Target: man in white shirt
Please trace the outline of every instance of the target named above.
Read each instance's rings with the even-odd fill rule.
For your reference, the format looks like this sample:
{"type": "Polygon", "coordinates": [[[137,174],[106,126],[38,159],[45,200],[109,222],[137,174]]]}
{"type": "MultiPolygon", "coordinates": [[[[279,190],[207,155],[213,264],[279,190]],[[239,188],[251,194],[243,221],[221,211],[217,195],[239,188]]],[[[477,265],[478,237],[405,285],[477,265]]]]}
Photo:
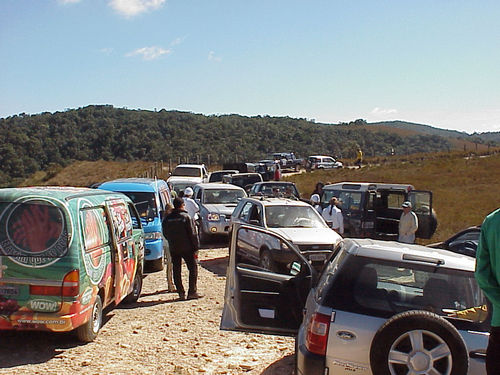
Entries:
{"type": "Polygon", "coordinates": [[[329,206],[323,209],[322,214],[323,217],[329,226],[339,234],[342,235],[344,232],[344,227],[342,211],[336,206],[340,203],[336,197],[331,197],[329,206]]]}
{"type": "Polygon", "coordinates": [[[187,187],[184,191],[184,195],[183,198],[185,205],[185,209],[191,218],[195,221],[198,219],[199,213],[199,207],[195,200],[193,199],[192,198],[193,194],[193,190],[191,187],[187,187]]]}
{"type": "Polygon", "coordinates": [[[399,223],[399,234],[398,241],[405,243],[415,243],[415,234],[418,228],[418,219],[416,215],[412,210],[412,205],[410,201],[405,201],[402,205],[403,211],[399,223]]]}

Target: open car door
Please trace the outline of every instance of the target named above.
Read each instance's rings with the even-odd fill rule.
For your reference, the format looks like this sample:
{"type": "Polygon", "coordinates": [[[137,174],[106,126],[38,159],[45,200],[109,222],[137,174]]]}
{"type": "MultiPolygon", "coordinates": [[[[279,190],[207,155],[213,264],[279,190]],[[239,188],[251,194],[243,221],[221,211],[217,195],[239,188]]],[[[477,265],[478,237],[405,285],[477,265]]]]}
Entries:
{"type": "Polygon", "coordinates": [[[416,233],[416,237],[426,239],[430,239],[434,233],[437,227],[437,219],[435,214],[432,208],[432,192],[428,191],[423,191],[413,190],[408,193],[408,198],[412,204],[412,208],[413,212],[417,215],[418,219],[418,229],[416,233]]]}
{"type": "Polygon", "coordinates": [[[227,272],[224,305],[220,329],[225,330],[230,330],[287,335],[295,335],[302,321],[302,311],[308,294],[316,277],[316,272],[309,263],[291,243],[282,237],[264,229],[235,224],[230,245],[229,262],[227,272]],[[248,236],[241,236],[244,231],[256,231],[261,236],[270,236],[268,243],[275,243],[280,249],[268,249],[273,256],[285,256],[291,260],[287,267],[279,270],[271,271],[251,262],[244,256],[242,242],[248,236]]]}

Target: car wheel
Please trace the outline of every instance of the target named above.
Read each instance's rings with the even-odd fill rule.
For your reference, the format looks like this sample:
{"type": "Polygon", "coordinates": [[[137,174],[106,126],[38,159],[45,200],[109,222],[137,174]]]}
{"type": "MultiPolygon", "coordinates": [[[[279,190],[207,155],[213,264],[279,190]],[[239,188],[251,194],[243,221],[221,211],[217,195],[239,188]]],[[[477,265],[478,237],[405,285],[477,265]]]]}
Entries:
{"type": "Polygon", "coordinates": [[[79,327],[78,327],[76,331],[78,339],[83,342],[92,342],[97,336],[102,324],[102,303],[101,299],[99,295],[97,295],[94,302],[89,319],[86,323],[79,327]]]}
{"type": "Polygon", "coordinates": [[[466,375],[468,371],[468,355],[463,338],[452,324],[432,312],[418,310],[402,312],[394,316],[385,322],[379,329],[373,339],[370,352],[370,365],[373,373],[379,375],[418,374],[429,374],[466,375]]]}
{"type": "Polygon", "coordinates": [[[150,268],[151,272],[155,272],[160,271],[164,269],[164,257],[160,257],[162,258],[159,258],[149,262],[150,264],[150,268]]]}
{"type": "Polygon", "coordinates": [[[265,249],[266,250],[263,250],[260,256],[260,260],[259,265],[263,268],[270,271],[274,271],[276,270],[276,266],[274,261],[269,250],[265,249]]]}
{"type": "Polygon", "coordinates": [[[128,303],[136,303],[139,298],[141,294],[142,290],[143,280],[142,276],[139,271],[135,276],[134,281],[131,292],[126,298],[125,302],[128,303]]]}

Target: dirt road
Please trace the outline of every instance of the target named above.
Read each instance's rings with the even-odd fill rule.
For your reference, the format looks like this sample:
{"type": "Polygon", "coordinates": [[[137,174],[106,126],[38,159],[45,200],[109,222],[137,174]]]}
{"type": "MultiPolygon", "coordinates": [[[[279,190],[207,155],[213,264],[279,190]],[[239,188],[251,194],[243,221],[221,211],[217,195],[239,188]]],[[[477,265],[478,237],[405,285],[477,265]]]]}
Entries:
{"type": "MultiPolygon", "coordinates": [[[[0,374],[127,374],[249,374],[284,375],[292,374],[294,343],[293,338],[287,337],[219,331],[220,317],[222,312],[228,249],[220,247],[200,250],[199,291],[206,295],[203,299],[178,302],[176,293],[166,293],[165,272],[150,273],[144,280],[143,295],[136,304],[120,305],[107,313],[102,330],[94,342],[82,345],[70,334],[57,334],[37,332],[18,332],[0,331],[0,374]]],[[[187,286],[187,271],[183,265],[184,281],[187,286]]]]}

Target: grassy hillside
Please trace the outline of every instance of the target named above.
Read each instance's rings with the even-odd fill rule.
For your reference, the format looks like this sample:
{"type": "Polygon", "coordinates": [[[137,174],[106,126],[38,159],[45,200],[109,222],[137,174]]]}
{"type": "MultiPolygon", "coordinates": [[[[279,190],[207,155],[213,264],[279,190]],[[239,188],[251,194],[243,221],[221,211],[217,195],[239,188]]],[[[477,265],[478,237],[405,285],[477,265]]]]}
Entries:
{"type": "Polygon", "coordinates": [[[487,156],[468,158],[459,153],[451,154],[436,154],[434,158],[416,158],[398,159],[393,162],[363,167],[362,169],[348,169],[325,171],[318,171],[291,176],[287,179],[296,182],[305,199],[309,197],[317,181],[332,183],[346,181],[399,183],[409,183],[414,185],[416,189],[433,191],[433,206],[437,214],[439,223],[436,233],[430,242],[446,239],[452,234],[468,226],[480,224],[486,215],[500,206],[499,184],[500,180],[500,153],[487,156]]]}
{"type": "MultiPolygon", "coordinates": [[[[500,152],[495,154],[469,157],[462,153],[439,153],[368,159],[369,164],[361,169],[353,169],[345,168],[341,170],[319,171],[294,175],[286,178],[297,183],[303,198],[309,198],[317,181],[328,182],[355,181],[397,183],[409,183],[414,185],[416,189],[433,191],[433,205],[438,217],[439,225],[433,238],[426,243],[445,239],[454,233],[468,226],[480,224],[487,214],[500,206],[500,198],[498,185],[500,181],[500,152]]],[[[147,162],[110,162],[101,160],[94,162],[76,162],[63,169],[50,171],[50,173],[38,172],[22,184],[26,185],[62,185],[87,186],[93,183],[121,177],[139,176],[151,170],[152,164],[147,162]]],[[[166,165],[159,177],[168,178],[168,169],[166,165]]],[[[211,170],[219,169],[221,166],[212,165],[211,170]]]]}

